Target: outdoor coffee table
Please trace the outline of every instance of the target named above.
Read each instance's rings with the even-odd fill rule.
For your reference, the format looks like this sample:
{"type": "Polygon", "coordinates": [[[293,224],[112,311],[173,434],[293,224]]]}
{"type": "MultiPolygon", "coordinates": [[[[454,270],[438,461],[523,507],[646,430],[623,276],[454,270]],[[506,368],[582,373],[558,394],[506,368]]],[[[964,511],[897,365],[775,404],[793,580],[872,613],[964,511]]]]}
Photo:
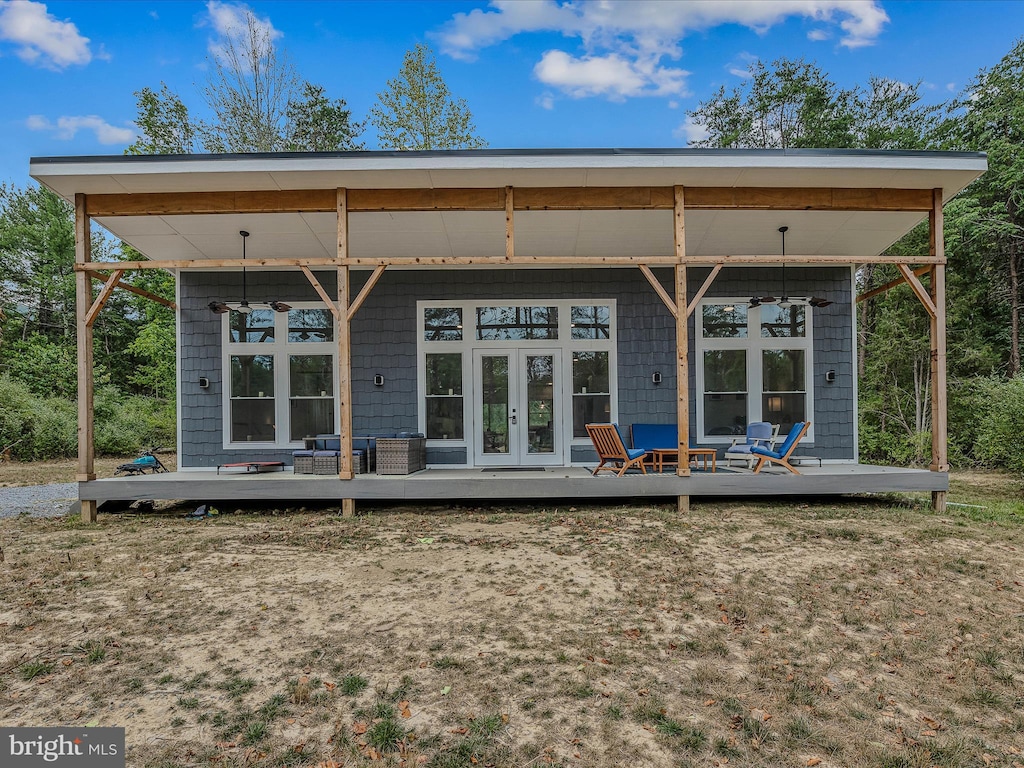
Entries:
{"type": "MultiPolygon", "coordinates": [[[[654,472],[664,472],[664,464],[678,464],[678,448],[662,448],[651,450],[654,472]]],[[[711,473],[717,472],[717,450],[712,448],[689,448],[690,458],[696,462],[698,457],[703,459],[703,471],[708,471],[708,459],[711,458],[711,473]]]]}

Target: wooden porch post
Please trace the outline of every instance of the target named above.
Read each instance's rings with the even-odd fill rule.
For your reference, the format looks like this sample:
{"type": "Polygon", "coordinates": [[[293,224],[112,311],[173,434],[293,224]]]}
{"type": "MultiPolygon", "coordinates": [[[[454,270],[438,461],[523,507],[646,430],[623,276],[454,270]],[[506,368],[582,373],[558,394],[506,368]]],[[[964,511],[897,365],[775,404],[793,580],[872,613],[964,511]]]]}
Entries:
{"type": "MultiPolygon", "coordinates": [[[[930,319],[932,410],[932,459],[930,470],[940,472],[948,472],[947,429],[947,374],[946,326],[945,263],[936,263],[933,268],[929,293],[935,308],[935,314],[930,319]]],[[[943,199],[943,189],[933,189],[933,206],[929,214],[930,256],[944,259],[944,227],[942,203],[943,199]]],[[[932,508],[938,512],[945,512],[947,492],[943,491],[932,491],[932,508]]]]}
{"type": "MultiPolygon", "coordinates": [[[[354,475],[352,461],[351,345],[350,336],[351,325],[348,312],[350,292],[348,211],[347,188],[337,188],[337,280],[338,314],[337,324],[340,437],[339,479],[351,481],[354,475]]],[[[347,518],[355,515],[355,500],[351,498],[342,498],[342,514],[347,518]]]]}
{"type": "MultiPolygon", "coordinates": [[[[688,345],[687,280],[685,257],[684,188],[678,185],[674,189],[674,239],[676,260],[675,271],[676,335],[676,362],[677,396],[678,454],[677,475],[684,477],[690,476],[689,461],[689,398],[688,345]]],[[[679,495],[676,500],[679,513],[689,513],[689,495],[679,495]]]]}
{"type": "MultiPolygon", "coordinates": [[[[78,443],[78,464],[76,480],[80,482],[95,480],[94,457],[94,389],[93,336],[92,326],[86,319],[92,303],[91,280],[87,271],[77,271],[76,276],[77,383],[78,443]]],[[[78,192],[75,196],[75,260],[78,265],[91,261],[91,222],[86,210],[86,196],[78,192]]],[[[92,523],[97,521],[97,500],[81,500],[81,515],[83,522],[92,523]]]]}

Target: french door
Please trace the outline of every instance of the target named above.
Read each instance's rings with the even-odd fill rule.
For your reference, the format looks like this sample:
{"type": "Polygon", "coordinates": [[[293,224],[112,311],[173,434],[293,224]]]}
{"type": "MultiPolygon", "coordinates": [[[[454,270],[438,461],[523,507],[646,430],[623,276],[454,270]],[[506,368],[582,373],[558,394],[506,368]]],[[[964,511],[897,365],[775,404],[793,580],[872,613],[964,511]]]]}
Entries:
{"type": "Polygon", "coordinates": [[[477,466],[529,466],[560,465],[563,461],[563,441],[561,362],[560,350],[506,349],[498,350],[478,349],[474,351],[474,461],[477,466]]]}

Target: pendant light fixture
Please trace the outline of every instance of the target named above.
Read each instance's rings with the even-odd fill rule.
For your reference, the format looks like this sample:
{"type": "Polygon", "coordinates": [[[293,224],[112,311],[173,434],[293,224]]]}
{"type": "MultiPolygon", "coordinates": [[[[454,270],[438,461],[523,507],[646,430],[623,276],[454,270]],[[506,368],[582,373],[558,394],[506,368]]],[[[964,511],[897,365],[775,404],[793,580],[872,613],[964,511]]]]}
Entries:
{"type": "Polygon", "coordinates": [[[765,304],[777,303],[781,309],[788,309],[794,306],[808,305],[812,307],[826,307],[834,302],[818,297],[790,297],[787,291],[785,270],[786,266],[785,261],[786,250],[785,245],[785,237],[789,226],[782,226],[777,229],[781,236],[781,253],[783,260],[781,265],[782,279],[782,291],[780,299],[773,296],[755,296],[750,299],[749,306],[753,308],[765,304]]]}
{"type": "MultiPolygon", "coordinates": [[[[239,234],[242,238],[242,300],[237,303],[233,303],[213,301],[209,303],[208,308],[216,314],[223,314],[233,309],[238,312],[246,315],[252,312],[254,308],[247,299],[247,273],[244,263],[246,256],[246,240],[251,235],[248,231],[240,230],[239,234]]],[[[279,301],[271,301],[265,304],[275,312],[287,312],[292,308],[289,304],[279,301]]]]}

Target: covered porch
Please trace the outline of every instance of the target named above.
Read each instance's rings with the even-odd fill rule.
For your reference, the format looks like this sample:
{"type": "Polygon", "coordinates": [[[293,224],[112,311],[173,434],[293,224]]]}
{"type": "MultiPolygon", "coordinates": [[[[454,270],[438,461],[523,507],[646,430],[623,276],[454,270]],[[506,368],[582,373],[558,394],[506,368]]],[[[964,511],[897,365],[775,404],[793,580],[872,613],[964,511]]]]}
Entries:
{"type": "MultiPolygon", "coordinates": [[[[501,498],[674,496],[684,511],[691,495],[819,494],[909,490],[931,490],[935,507],[942,509],[948,484],[946,444],[945,257],[942,234],[942,204],[985,170],[985,156],[974,153],[814,151],[570,150],[500,151],[364,152],[316,155],[60,158],[33,159],[31,175],[75,204],[79,351],[79,479],[83,518],[94,520],[98,501],[152,491],[152,498],[294,498],[337,498],[346,514],[367,498],[501,498]],[[610,270],[629,270],[641,287],[628,295],[656,305],[666,330],[651,342],[670,364],[671,408],[658,418],[678,424],[680,456],[686,457],[698,425],[709,438],[694,390],[695,331],[705,295],[746,300],[747,283],[735,274],[791,266],[846,271],[848,287],[859,264],[894,263],[902,276],[885,288],[908,283],[931,321],[932,461],[928,471],[868,467],[856,463],[856,414],[833,435],[846,442],[848,463],[809,467],[799,476],[693,473],[684,459],[673,475],[589,479],[572,422],[564,416],[576,392],[564,383],[562,448],[544,471],[496,472],[473,462],[473,438],[431,433],[424,412],[422,356],[418,396],[390,404],[424,425],[435,450],[457,448],[466,467],[431,470],[404,478],[355,475],[352,444],[363,382],[353,380],[354,319],[395,275],[428,275],[440,291],[447,276],[484,285],[479,298],[500,283],[509,300],[535,297],[548,270],[600,273],[621,284],[610,270]],[[292,273],[326,308],[332,321],[333,392],[316,392],[333,406],[341,447],[337,478],[294,477],[288,473],[241,478],[185,469],[170,476],[97,480],[94,470],[92,324],[127,271],[156,268],[184,275],[208,274],[223,293],[233,272],[292,273]],[[94,221],[146,254],[146,261],[94,262],[89,248],[94,221]],[[884,249],[924,219],[931,233],[927,253],[894,257],[884,249]],[[236,258],[239,233],[254,233],[250,258],[236,258]],[[777,232],[789,229],[788,247],[778,250],[777,232]]],[[[199,345],[179,331],[226,300],[183,306],[178,295],[179,369],[184,348],[202,357],[213,343],[219,347],[213,367],[231,362],[227,326],[199,345]]],[[[207,442],[219,454],[286,452],[291,444],[269,422],[264,444],[248,444],[217,425],[207,442]]],[[[210,384],[193,369],[179,375],[179,419],[223,419],[223,405],[192,412],[181,391],[210,384]]],[[[620,370],[603,412],[613,421],[627,385],[653,374],[620,370]]],[[[461,349],[466,394],[478,384],[469,374],[490,364],[479,344],[461,349]]],[[[855,312],[850,288],[831,312],[851,345],[855,312]]],[[[418,342],[380,334],[362,338],[385,354],[389,344],[418,342]]],[[[545,351],[547,359],[567,365],[572,346],[545,351]]],[[[761,413],[765,386],[751,392],[749,413],[761,413]]],[[[528,351],[505,354],[508,365],[529,366],[528,351]]],[[[619,298],[599,308],[614,319],[627,303],[619,298]]],[[[844,403],[856,410],[853,365],[844,403]]],[[[760,347],[746,353],[759,373],[760,347]]],[[[760,338],[756,318],[742,335],[760,338]]],[[[465,430],[478,415],[465,405],[465,430]]],[[[466,313],[481,307],[462,294],[466,313]]],[[[643,417],[640,402],[632,404],[635,422],[643,417]]],[[[806,386],[793,397],[814,400],[806,386]]],[[[405,291],[417,289],[416,281],[405,279],[405,291]]],[[[450,384],[443,395],[459,396],[450,384]]]]}

